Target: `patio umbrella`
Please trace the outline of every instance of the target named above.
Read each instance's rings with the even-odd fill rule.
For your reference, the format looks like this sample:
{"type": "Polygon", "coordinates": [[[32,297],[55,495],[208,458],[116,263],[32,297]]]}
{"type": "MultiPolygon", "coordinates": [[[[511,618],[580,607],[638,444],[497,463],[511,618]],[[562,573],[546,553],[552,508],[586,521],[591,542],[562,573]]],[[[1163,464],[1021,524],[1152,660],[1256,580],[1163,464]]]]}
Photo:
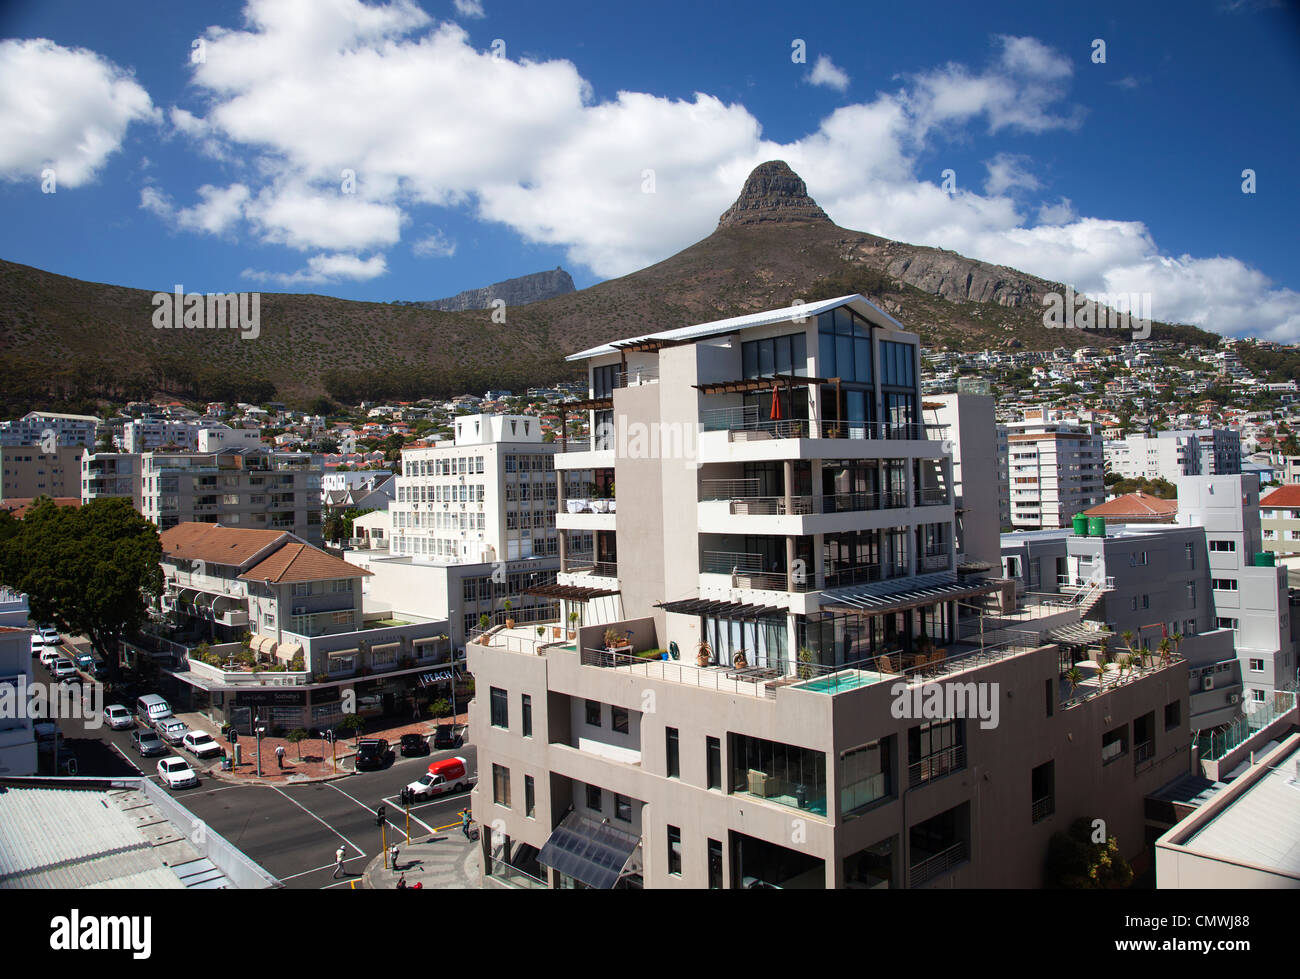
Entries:
{"type": "Polygon", "coordinates": [[[773,392],[770,416],[771,420],[780,420],[782,416],[779,398],[779,388],[774,385],[773,392]]]}

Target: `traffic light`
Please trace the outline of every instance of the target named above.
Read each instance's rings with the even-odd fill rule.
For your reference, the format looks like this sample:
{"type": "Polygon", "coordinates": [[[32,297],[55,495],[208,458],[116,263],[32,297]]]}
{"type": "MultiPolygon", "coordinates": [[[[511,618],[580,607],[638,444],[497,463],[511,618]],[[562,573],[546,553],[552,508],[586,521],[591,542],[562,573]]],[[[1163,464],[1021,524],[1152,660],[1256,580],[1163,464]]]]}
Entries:
{"type": "Polygon", "coordinates": [[[382,827],[386,821],[386,807],[382,804],[377,807],[376,814],[376,825],[382,827]]]}
{"type": "Polygon", "coordinates": [[[228,729],[227,735],[228,741],[233,744],[238,743],[238,732],[233,726],[228,729]]]}

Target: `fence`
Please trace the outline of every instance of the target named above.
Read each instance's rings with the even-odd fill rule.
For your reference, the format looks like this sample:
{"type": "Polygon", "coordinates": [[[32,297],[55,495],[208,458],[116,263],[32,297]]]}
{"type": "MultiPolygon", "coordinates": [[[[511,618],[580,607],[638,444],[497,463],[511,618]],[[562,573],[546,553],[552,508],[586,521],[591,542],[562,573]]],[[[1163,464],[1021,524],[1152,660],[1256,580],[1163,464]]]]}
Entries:
{"type": "Polygon", "coordinates": [[[1267,727],[1296,708],[1296,693],[1292,691],[1275,691],[1270,699],[1260,704],[1253,705],[1255,709],[1237,718],[1226,727],[1218,731],[1204,732],[1197,736],[1198,757],[1207,761],[1218,760],[1248,740],[1259,731],[1267,727]]]}

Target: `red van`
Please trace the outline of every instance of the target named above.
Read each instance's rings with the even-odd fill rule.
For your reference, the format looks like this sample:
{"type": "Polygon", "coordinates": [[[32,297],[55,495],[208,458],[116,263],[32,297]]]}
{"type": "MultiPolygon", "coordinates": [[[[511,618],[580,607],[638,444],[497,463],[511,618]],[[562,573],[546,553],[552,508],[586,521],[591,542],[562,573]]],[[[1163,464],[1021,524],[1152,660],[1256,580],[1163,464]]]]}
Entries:
{"type": "Polygon", "coordinates": [[[469,779],[466,760],[458,756],[431,763],[427,772],[418,779],[407,786],[417,798],[432,798],[441,795],[463,791],[469,787],[469,779]]]}

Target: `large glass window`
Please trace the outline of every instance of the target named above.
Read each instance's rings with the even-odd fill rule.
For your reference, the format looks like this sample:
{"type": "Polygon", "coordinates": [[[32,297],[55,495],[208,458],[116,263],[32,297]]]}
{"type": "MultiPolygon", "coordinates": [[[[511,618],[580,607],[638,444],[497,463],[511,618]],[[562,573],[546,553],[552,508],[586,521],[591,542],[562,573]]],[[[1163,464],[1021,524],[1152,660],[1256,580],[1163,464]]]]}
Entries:
{"type": "Polygon", "coordinates": [[[742,366],[745,378],[771,377],[775,374],[807,376],[807,364],[806,335],[802,332],[783,336],[750,341],[742,343],[742,366]]]}
{"type": "Polygon", "coordinates": [[[535,785],[533,776],[525,775],[525,815],[529,818],[535,818],[535,785]]]}
{"type": "Polygon", "coordinates": [[[732,791],[748,793],[762,798],[822,815],[826,815],[826,766],[824,753],[800,747],[739,734],[728,734],[732,791]]]}
{"type": "Polygon", "coordinates": [[[502,766],[494,764],[492,768],[493,780],[493,802],[508,808],[510,804],[509,770],[502,766]]]}
{"type": "Polygon", "coordinates": [[[883,341],[879,344],[882,363],[881,383],[885,385],[911,388],[915,386],[915,347],[909,344],[887,341],[883,341]]]}
{"type": "Polygon", "coordinates": [[[838,377],[844,382],[872,383],[870,325],[846,306],[818,316],[819,349],[818,375],[825,377],[838,377]]]}
{"type": "Polygon", "coordinates": [[[965,768],[965,719],[947,720],[931,721],[910,729],[908,733],[909,778],[913,787],[965,768]]]}
{"type": "Polygon", "coordinates": [[[668,858],[668,873],[672,875],[681,875],[682,869],[681,831],[679,827],[668,825],[667,830],[668,858]]]}
{"type": "Polygon", "coordinates": [[[494,687],[490,689],[491,723],[492,727],[508,728],[508,696],[507,691],[494,687]]]}
{"type": "Polygon", "coordinates": [[[532,737],[532,712],[531,695],[524,694],[521,699],[522,701],[522,737],[532,737]]]}
{"type": "Polygon", "coordinates": [[[892,738],[884,738],[841,754],[841,813],[846,815],[893,794],[894,790],[892,772],[892,738]]]}
{"type": "Polygon", "coordinates": [[[712,789],[721,789],[721,760],[720,739],[713,737],[708,737],[706,743],[707,788],[712,789]]]}

